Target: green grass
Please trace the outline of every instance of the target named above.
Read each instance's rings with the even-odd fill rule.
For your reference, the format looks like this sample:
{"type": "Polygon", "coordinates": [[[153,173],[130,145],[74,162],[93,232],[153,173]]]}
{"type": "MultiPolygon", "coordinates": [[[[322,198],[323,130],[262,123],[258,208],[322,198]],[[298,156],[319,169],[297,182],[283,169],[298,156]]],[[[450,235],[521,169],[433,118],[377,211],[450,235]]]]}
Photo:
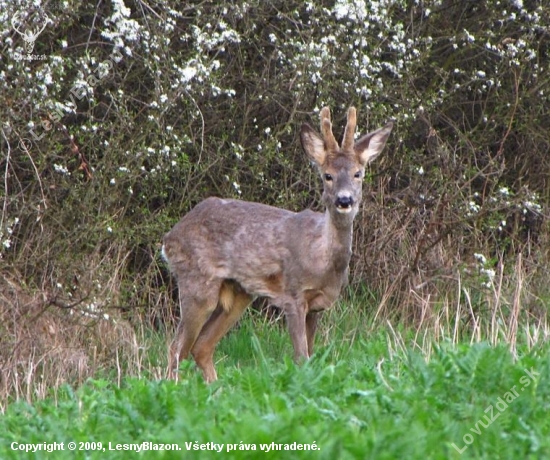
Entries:
{"type": "Polygon", "coordinates": [[[453,345],[449,343],[434,345],[429,360],[417,347],[391,347],[391,330],[371,334],[334,328],[336,339],[328,346],[320,346],[314,358],[300,367],[292,363],[290,342],[284,329],[248,317],[239,329],[224,339],[217,354],[219,381],[206,387],[193,364],[183,363],[180,383],[131,378],[123,379],[120,388],[111,380],[91,380],[79,388],[63,387],[49,398],[30,405],[22,402],[11,403],[0,420],[0,458],[162,458],[276,458],[361,459],[546,458],[550,457],[550,357],[548,345],[527,350],[518,345],[518,359],[514,360],[506,346],[491,347],[484,343],[453,345]],[[132,452],[109,450],[119,444],[145,442],[178,444],[181,452],[132,452]],[[25,454],[11,449],[11,443],[64,443],[64,451],[25,454]],[[260,446],[274,443],[288,448],[300,444],[315,444],[317,451],[262,451],[260,446]],[[68,451],[69,441],[102,443],[101,450],[68,451]],[[186,451],[189,447],[210,442],[224,445],[221,453],[197,450],[186,451]],[[490,405],[496,419],[486,427],[484,416],[491,417],[490,405]],[[525,371],[532,369],[536,374],[533,381],[525,371]],[[241,450],[247,444],[258,450],[241,450]],[[233,444],[234,450],[227,452],[227,444],[233,444]]]}

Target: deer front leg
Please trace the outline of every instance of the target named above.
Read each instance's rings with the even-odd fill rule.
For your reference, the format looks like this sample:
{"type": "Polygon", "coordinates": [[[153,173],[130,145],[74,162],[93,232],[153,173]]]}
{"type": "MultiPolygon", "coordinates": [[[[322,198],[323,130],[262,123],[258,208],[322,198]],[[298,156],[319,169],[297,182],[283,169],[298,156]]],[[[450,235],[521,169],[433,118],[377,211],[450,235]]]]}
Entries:
{"type": "Polygon", "coordinates": [[[294,359],[297,361],[308,358],[308,346],[306,332],[306,322],[305,303],[294,302],[292,303],[287,303],[284,309],[288,324],[289,331],[294,350],[294,359]]]}
{"type": "Polygon", "coordinates": [[[313,354],[314,342],[315,333],[317,328],[317,324],[319,315],[319,312],[315,312],[309,311],[306,316],[306,333],[307,341],[308,355],[310,358],[313,354]]]}

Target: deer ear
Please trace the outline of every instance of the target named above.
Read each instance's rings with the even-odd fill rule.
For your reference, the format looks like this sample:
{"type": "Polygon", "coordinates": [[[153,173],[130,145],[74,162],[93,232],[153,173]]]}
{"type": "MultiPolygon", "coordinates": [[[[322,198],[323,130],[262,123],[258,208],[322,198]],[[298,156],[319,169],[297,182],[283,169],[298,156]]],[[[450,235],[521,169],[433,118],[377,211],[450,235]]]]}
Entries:
{"type": "Polygon", "coordinates": [[[354,150],[360,163],[364,166],[374,160],[382,151],[390,134],[394,124],[390,122],[385,126],[362,137],[354,143],[354,150]]]}
{"type": "Polygon", "coordinates": [[[312,160],[319,166],[323,165],[326,159],[326,152],[323,139],[321,137],[308,123],[302,125],[300,133],[300,138],[303,149],[309,157],[312,160]]]}

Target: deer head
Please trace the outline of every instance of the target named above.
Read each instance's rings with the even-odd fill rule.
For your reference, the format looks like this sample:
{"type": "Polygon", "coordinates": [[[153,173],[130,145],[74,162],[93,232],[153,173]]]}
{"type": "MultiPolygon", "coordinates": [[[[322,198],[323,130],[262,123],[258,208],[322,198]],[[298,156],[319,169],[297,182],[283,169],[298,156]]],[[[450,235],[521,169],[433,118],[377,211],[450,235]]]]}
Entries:
{"type": "Polygon", "coordinates": [[[300,135],[303,148],[310,158],[317,166],[323,181],[323,201],[334,221],[350,223],[358,212],[362,194],[362,183],[366,165],[375,159],[383,149],[393,126],[391,122],[382,128],[367,134],[355,141],[354,136],[356,125],[356,110],[353,106],[348,110],[347,121],[341,147],[337,142],[332,131],[330,111],[328,107],[324,107],[320,112],[321,122],[321,136],[308,123],[302,126],[300,135]]]}

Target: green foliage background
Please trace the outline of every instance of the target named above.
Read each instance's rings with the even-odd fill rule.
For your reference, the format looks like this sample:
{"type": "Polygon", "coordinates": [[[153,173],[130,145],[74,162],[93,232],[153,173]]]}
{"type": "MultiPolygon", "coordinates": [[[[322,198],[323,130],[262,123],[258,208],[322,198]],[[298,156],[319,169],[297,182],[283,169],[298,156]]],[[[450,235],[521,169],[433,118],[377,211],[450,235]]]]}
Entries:
{"type": "MultiPolygon", "coordinates": [[[[207,387],[196,372],[179,382],[128,378],[119,386],[108,380],[90,380],[76,390],[68,386],[58,389],[51,398],[30,405],[23,401],[11,405],[0,420],[0,452],[3,458],[21,458],[22,452],[11,449],[12,444],[64,443],[64,450],[50,453],[38,452],[32,458],[128,458],[128,451],[114,451],[116,444],[167,443],[178,445],[180,452],[145,452],[146,458],[213,458],[213,451],[188,450],[187,445],[213,443],[225,445],[219,455],[230,458],[278,458],[287,454],[292,458],[347,459],[380,458],[443,459],[546,458],[550,453],[548,407],[550,372],[547,345],[530,351],[522,349],[522,358],[514,362],[506,346],[492,347],[482,344],[437,347],[429,363],[418,351],[393,350],[387,344],[387,331],[357,340],[353,347],[344,351],[333,345],[301,367],[264,347],[254,336],[254,353],[242,334],[221,345],[230,356],[255,362],[239,370],[232,358],[222,363],[223,379],[207,387]],[[261,451],[261,444],[290,444],[315,444],[317,451],[261,451]],[[72,440],[86,449],[75,452],[66,447],[72,440]],[[234,450],[227,452],[227,444],[234,446],[234,450]]],[[[269,328],[262,343],[287,341],[281,333],[269,328]]]]}

